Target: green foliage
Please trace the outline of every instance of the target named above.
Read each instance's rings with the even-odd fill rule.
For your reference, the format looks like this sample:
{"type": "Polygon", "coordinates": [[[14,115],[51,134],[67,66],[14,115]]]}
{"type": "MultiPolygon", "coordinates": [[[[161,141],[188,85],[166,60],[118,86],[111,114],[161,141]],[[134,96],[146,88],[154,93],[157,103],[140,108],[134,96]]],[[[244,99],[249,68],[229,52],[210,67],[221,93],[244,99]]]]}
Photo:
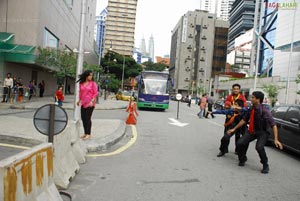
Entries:
{"type": "Polygon", "coordinates": [[[168,66],[162,63],[145,62],[144,62],[143,65],[145,65],[145,70],[150,71],[160,71],[160,72],[165,70],[167,67],[168,66]]]}
{"type": "Polygon", "coordinates": [[[101,88],[103,89],[107,89],[108,90],[116,93],[119,89],[121,85],[121,81],[117,78],[116,77],[114,74],[105,74],[107,75],[103,75],[100,79],[99,83],[101,88]]]}
{"type": "Polygon", "coordinates": [[[123,65],[124,67],[124,82],[126,82],[131,77],[135,77],[140,74],[141,71],[143,70],[141,65],[137,64],[135,60],[132,58],[128,56],[123,57],[123,55],[121,55],[115,52],[108,52],[104,57],[101,62],[102,69],[105,75],[104,69],[107,68],[108,70],[107,74],[108,73],[111,77],[111,81],[110,82],[109,87],[113,92],[115,88],[120,88],[121,84],[123,69],[123,65]]]}
{"type": "Polygon", "coordinates": [[[36,60],[36,63],[40,65],[48,67],[52,69],[53,69],[55,75],[58,79],[59,80],[66,77],[67,76],[71,77],[75,77],[76,73],[76,64],[77,60],[76,59],[76,55],[72,52],[71,51],[67,52],[62,50],[51,49],[38,47],[39,54],[36,60]]]}
{"type": "MultiPolygon", "coordinates": [[[[300,84],[300,74],[298,74],[295,81],[297,83],[295,84],[300,84]]],[[[299,96],[300,94],[300,90],[296,92],[299,96]]]]}
{"type": "Polygon", "coordinates": [[[269,85],[264,84],[263,87],[263,91],[265,91],[266,92],[268,96],[271,101],[272,105],[276,102],[277,97],[279,93],[279,89],[283,88],[273,84],[267,84],[269,85]]]}

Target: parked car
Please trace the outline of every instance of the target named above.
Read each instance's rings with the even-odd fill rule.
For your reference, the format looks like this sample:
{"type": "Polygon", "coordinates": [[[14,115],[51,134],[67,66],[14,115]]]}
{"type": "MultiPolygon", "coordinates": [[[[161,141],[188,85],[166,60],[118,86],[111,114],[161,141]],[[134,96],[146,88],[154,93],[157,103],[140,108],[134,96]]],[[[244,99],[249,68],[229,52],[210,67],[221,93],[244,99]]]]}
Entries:
{"type": "MultiPolygon", "coordinates": [[[[277,125],[278,129],[279,140],[281,141],[284,146],[285,149],[288,149],[297,153],[300,154],[300,105],[281,105],[279,106],[275,106],[275,107],[271,109],[271,112],[277,125]]],[[[273,135],[270,135],[270,140],[273,141],[273,135]]]]}
{"type": "Polygon", "coordinates": [[[225,104],[224,100],[217,100],[214,104],[214,109],[223,110],[224,108],[224,104],[225,104]]]}
{"type": "MultiPolygon", "coordinates": [[[[262,106],[267,109],[270,110],[271,110],[271,106],[269,104],[263,103],[262,102],[262,106]]],[[[247,108],[249,109],[252,105],[251,101],[246,101],[247,103],[247,108]]]]}
{"type": "Polygon", "coordinates": [[[117,91],[116,98],[117,100],[121,100],[125,101],[134,100],[137,98],[135,97],[134,97],[132,92],[130,91],[119,91],[118,93],[117,91]]]}

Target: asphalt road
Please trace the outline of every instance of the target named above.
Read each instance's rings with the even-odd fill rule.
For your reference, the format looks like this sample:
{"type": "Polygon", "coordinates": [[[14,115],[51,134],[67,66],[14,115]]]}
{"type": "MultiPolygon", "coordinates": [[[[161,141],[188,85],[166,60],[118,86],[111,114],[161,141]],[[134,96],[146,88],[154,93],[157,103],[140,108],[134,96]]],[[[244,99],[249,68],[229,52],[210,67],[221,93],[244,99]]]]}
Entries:
{"type": "MultiPolygon", "coordinates": [[[[261,165],[253,143],[249,146],[248,161],[244,167],[238,167],[237,157],[234,153],[234,141],[231,142],[229,152],[225,157],[217,158],[218,149],[223,130],[224,116],[218,116],[214,119],[199,119],[196,115],[199,106],[193,105],[190,109],[184,103],[180,103],[179,122],[189,124],[185,125],[176,122],[177,112],[177,102],[171,102],[171,108],[165,112],[151,111],[139,111],[138,122],[136,126],[137,140],[133,145],[120,154],[108,156],[89,157],[87,163],[82,165],[79,173],[71,183],[68,192],[72,194],[74,201],[98,201],[102,200],[109,201],[191,201],[250,201],[255,200],[274,201],[293,201],[300,200],[300,191],[299,187],[300,175],[300,157],[289,153],[277,150],[272,147],[266,147],[270,165],[270,173],[266,175],[260,173],[261,165]]],[[[127,136],[117,147],[127,143],[134,133],[131,127],[128,127],[127,136]]]]}
{"type": "MultiPolygon", "coordinates": [[[[129,125],[125,138],[106,152],[111,152],[126,145],[132,139],[132,135],[137,134],[137,139],[133,145],[121,153],[108,156],[88,157],[88,162],[82,165],[79,173],[71,183],[67,192],[71,193],[74,201],[81,201],[85,200],[94,201],[106,200],[113,201],[167,201],[180,201],[184,200],[193,201],[241,201],[264,200],[293,201],[300,200],[299,182],[300,178],[300,156],[287,152],[279,151],[272,147],[266,147],[270,163],[270,172],[267,176],[260,173],[261,165],[257,154],[252,143],[249,149],[247,162],[245,167],[238,167],[237,157],[234,153],[234,139],[230,145],[229,154],[221,158],[216,157],[223,130],[224,116],[218,116],[214,119],[199,119],[196,115],[199,106],[194,105],[190,108],[184,103],[180,103],[179,118],[177,123],[177,103],[172,101],[170,109],[164,112],[154,111],[139,111],[138,122],[136,126],[137,133],[129,125]]],[[[127,115],[124,110],[102,111],[94,111],[93,118],[115,118],[124,119],[127,115]]],[[[33,118],[34,110],[2,110],[0,115],[12,115],[29,118],[33,118]]],[[[0,160],[23,150],[14,148],[0,146],[0,160]]],[[[72,111],[67,111],[68,115],[72,117],[72,111]]]]}

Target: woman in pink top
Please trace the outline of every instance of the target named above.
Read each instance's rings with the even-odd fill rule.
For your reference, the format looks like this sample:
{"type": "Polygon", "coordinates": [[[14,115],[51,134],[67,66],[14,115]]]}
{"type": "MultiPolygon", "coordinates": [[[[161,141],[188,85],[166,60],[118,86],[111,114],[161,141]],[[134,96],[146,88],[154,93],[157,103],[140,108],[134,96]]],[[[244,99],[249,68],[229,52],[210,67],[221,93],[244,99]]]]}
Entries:
{"type": "Polygon", "coordinates": [[[81,138],[85,140],[90,138],[91,133],[91,129],[92,123],[91,118],[96,102],[96,98],[98,95],[98,89],[97,85],[93,80],[93,75],[92,71],[88,70],[85,71],[79,76],[79,80],[76,82],[79,82],[79,100],[77,103],[78,106],[81,105],[81,117],[83,124],[84,129],[84,133],[85,133],[81,138]]]}
{"type": "Polygon", "coordinates": [[[205,110],[207,101],[207,97],[206,94],[203,94],[201,99],[200,100],[200,112],[198,113],[199,117],[199,118],[203,118],[205,115],[205,110]]]}

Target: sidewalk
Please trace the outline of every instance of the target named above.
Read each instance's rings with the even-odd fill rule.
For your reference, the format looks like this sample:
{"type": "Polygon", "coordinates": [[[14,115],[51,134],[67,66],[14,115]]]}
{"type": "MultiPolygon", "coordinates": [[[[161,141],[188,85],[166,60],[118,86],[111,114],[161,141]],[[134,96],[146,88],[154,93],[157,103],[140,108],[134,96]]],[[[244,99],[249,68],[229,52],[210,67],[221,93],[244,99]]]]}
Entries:
{"type": "MultiPolygon", "coordinates": [[[[13,142],[13,144],[22,145],[34,145],[39,144],[48,140],[48,137],[39,133],[35,128],[33,122],[32,118],[23,118],[10,115],[5,115],[8,109],[37,109],[44,105],[54,103],[53,97],[33,97],[31,101],[25,101],[21,103],[0,103],[0,119],[1,125],[5,125],[5,129],[0,130],[0,140],[13,142]]],[[[117,119],[92,119],[92,136],[90,140],[83,141],[87,147],[89,152],[101,150],[106,149],[118,141],[125,134],[126,126],[125,122],[121,120],[117,119]]],[[[128,102],[124,101],[118,101],[109,96],[106,101],[100,96],[99,102],[96,106],[95,110],[105,110],[124,109],[128,106],[128,102]]],[[[62,107],[66,110],[73,110],[74,106],[74,95],[66,95],[65,100],[62,107]]],[[[69,117],[69,122],[74,120],[70,117],[69,117]]],[[[83,127],[80,131],[83,133],[83,127]]],[[[125,112],[124,110],[119,112],[125,112]]],[[[68,129],[68,126],[65,128],[68,129]]]]}

